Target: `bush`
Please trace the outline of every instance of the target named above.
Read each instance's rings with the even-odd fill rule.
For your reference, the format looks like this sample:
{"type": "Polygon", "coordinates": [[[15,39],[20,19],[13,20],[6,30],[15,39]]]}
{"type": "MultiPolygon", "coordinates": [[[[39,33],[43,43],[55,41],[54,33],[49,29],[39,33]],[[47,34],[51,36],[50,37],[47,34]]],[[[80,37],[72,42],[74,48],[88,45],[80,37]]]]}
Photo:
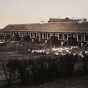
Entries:
{"type": "Polygon", "coordinates": [[[61,77],[68,77],[74,75],[74,71],[76,73],[79,71],[77,69],[76,72],[75,71],[75,67],[74,69],[75,64],[80,63],[84,64],[83,65],[83,69],[85,69],[82,71],[87,72],[88,70],[88,63],[87,65],[88,61],[87,58],[88,56],[86,56],[83,58],[82,58],[79,56],[78,55],[74,56],[70,54],[66,54],[68,55],[60,56],[42,56],[37,59],[20,60],[8,60],[7,68],[9,75],[9,79],[12,81],[16,80],[15,81],[19,79],[22,82],[43,82],[55,79],[61,77]]]}

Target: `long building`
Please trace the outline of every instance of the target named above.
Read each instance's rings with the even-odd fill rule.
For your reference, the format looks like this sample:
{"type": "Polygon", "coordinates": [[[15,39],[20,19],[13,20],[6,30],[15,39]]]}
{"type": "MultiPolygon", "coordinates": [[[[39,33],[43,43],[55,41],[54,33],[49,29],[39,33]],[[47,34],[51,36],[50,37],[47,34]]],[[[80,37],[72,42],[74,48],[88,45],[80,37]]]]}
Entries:
{"type": "Polygon", "coordinates": [[[88,42],[88,21],[85,19],[78,19],[62,18],[63,19],[55,18],[50,18],[48,22],[47,23],[43,23],[29,24],[10,24],[8,25],[0,31],[0,40],[5,41],[30,41],[35,42],[33,41],[38,40],[40,42],[46,43],[51,39],[53,39],[53,37],[57,39],[57,40],[62,42],[63,41],[64,43],[68,41],[71,42],[75,43],[74,42],[78,43],[77,42],[83,43],[84,42],[88,43],[86,42],[88,42]]]}

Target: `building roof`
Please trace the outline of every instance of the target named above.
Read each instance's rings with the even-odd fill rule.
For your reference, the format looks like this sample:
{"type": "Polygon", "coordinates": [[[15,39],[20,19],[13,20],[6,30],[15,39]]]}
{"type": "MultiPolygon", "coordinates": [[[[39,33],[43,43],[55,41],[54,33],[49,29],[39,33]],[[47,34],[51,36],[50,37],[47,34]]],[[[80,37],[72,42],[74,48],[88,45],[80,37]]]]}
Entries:
{"type": "Polygon", "coordinates": [[[11,24],[7,25],[4,29],[1,30],[4,31],[30,31],[37,32],[35,31],[40,32],[81,32],[88,31],[88,22],[77,22],[80,20],[77,20],[73,21],[75,20],[70,20],[66,18],[65,20],[61,19],[63,20],[59,19],[58,21],[57,18],[55,23],[55,20],[52,19],[47,22],[49,23],[43,23],[29,24],[11,24]]]}

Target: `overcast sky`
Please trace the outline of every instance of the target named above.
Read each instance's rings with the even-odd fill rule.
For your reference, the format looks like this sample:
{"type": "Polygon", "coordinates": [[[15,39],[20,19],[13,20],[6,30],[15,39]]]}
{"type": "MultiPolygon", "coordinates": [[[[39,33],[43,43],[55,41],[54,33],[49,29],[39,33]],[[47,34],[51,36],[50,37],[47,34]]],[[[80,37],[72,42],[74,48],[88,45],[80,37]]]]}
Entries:
{"type": "Polygon", "coordinates": [[[64,17],[79,18],[87,18],[88,20],[88,0],[0,0],[0,27],[3,27],[4,25],[11,24],[26,23],[31,23],[32,21],[32,23],[36,22],[34,23],[39,22],[45,20],[45,22],[48,18],[52,17],[52,18],[56,17],[54,18],[64,17]]]}

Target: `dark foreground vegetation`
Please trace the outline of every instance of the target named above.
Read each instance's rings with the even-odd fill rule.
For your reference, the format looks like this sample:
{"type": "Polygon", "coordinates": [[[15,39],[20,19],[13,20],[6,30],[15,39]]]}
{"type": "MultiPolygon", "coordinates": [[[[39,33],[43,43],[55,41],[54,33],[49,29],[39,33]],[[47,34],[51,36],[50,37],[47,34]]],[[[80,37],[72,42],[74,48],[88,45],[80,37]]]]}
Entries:
{"type": "Polygon", "coordinates": [[[6,65],[5,67],[4,65],[4,71],[8,85],[15,84],[13,83],[18,84],[18,83],[21,84],[35,85],[40,84],[51,81],[58,79],[67,78],[86,75],[88,74],[88,56],[86,55],[83,56],[85,57],[82,57],[78,55],[67,54],[68,55],[60,56],[40,56],[39,58],[35,59],[30,59],[30,56],[28,60],[23,60],[25,59],[21,60],[16,59],[14,60],[10,59],[6,65]]]}

